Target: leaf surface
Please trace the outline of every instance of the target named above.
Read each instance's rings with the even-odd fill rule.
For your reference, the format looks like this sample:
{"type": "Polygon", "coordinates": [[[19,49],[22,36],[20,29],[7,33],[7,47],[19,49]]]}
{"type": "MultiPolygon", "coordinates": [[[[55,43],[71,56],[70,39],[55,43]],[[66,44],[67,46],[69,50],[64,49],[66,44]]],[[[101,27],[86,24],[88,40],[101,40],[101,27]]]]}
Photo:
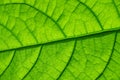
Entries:
{"type": "Polygon", "coordinates": [[[120,0],[0,0],[0,80],[120,80],[120,49],[120,9],[119,4],[120,6],[120,0]]]}

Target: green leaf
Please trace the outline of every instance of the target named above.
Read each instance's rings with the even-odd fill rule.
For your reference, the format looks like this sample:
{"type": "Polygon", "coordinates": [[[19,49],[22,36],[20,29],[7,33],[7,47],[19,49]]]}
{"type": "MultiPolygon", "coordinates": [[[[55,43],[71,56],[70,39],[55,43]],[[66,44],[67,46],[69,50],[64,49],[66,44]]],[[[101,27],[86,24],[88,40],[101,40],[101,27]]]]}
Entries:
{"type": "Polygon", "coordinates": [[[120,0],[0,0],[0,80],[120,80],[120,48],[120,0]]]}

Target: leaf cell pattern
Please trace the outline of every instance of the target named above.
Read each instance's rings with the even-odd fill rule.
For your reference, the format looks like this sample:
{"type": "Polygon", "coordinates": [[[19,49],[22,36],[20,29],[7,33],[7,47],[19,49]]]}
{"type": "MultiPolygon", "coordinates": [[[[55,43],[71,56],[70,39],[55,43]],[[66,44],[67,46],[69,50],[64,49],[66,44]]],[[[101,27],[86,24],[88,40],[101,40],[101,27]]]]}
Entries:
{"type": "Polygon", "coordinates": [[[0,80],[120,80],[120,48],[120,0],[0,0],[0,80]]]}

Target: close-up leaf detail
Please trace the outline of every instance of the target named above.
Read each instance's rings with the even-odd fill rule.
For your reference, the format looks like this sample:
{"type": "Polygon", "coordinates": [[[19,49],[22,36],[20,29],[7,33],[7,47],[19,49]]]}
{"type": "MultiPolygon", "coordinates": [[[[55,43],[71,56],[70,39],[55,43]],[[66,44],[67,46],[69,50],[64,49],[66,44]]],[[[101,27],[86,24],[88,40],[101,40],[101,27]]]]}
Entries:
{"type": "Polygon", "coordinates": [[[0,80],[120,80],[120,0],[0,0],[0,80]]]}

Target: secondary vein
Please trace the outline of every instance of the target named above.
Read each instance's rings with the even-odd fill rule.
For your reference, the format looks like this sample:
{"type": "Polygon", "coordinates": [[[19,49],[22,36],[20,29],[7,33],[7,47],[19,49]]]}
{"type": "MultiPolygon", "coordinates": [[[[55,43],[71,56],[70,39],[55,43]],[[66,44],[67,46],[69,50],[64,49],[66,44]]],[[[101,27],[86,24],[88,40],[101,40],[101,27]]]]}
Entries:
{"type": "Polygon", "coordinates": [[[59,80],[60,78],[63,74],[70,63],[72,58],[75,51],[76,46],[77,42],[76,38],[75,40],[74,47],[71,55],[65,67],[56,80],[59,80]]]}
{"type": "Polygon", "coordinates": [[[38,56],[35,62],[28,72],[27,72],[21,80],[24,80],[33,69],[34,67],[37,63],[40,56],[41,52],[43,48],[43,45],[42,45],[39,51],[38,56]]]}
{"type": "Polygon", "coordinates": [[[111,58],[113,54],[116,41],[117,36],[117,32],[116,31],[114,41],[111,53],[107,63],[106,64],[106,65],[103,70],[98,76],[95,80],[98,80],[103,74],[107,68],[111,60],[111,58]]]}

